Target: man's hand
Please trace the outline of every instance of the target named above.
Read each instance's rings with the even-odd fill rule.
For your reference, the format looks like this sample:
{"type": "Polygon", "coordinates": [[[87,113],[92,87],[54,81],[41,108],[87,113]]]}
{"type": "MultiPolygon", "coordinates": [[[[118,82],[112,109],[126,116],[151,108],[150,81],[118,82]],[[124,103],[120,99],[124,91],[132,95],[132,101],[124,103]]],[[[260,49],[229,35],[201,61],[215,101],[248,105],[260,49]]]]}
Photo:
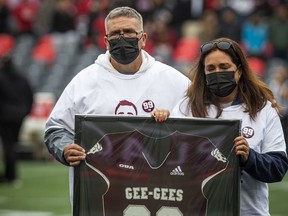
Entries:
{"type": "Polygon", "coordinates": [[[64,147],[64,151],[63,155],[67,163],[71,166],[76,166],[80,164],[80,162],[84,160],[86,156],[85,151],[82,147],[76,144],[70,144],[64,147]]]}

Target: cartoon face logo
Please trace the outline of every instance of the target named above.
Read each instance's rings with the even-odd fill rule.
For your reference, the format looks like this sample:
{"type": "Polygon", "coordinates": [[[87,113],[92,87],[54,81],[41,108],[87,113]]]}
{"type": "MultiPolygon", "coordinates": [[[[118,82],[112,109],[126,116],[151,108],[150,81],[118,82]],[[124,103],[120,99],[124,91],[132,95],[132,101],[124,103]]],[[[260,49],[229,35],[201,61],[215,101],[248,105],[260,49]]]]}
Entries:
{"type": "Polygon", "coordinates": [[[242,129],[242,136],[246,138],[252,138],[254,135],[254,129],[248,126],[244,127],[242,129]]]}
{"type": "Polygon", "coordinates": [[[153,111],[155,107],[154,103],[152,102],[154,101],[149,100],[145,100],[142,104],[142,108],[145,112],[149,113],[153,111]]]}
{"type": "Polygon", "coordinates": [[[123,101],[120,101],[116,107],[115,111],[115,115],[130,116],[137,116],[138,113],[137,110],[136,106],[133,103],[126,100],[121,100],[123,101]]]}

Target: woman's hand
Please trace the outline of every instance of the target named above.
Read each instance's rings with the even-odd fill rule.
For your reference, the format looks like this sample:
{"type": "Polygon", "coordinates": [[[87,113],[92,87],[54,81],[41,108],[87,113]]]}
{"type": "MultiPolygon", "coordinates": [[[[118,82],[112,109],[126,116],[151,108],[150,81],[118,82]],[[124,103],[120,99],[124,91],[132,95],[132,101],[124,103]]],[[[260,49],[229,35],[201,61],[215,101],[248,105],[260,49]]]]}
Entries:
{"type": "Polygon", "coordinates": [[[235,151],[237,156],[238,154],[241,158],[241,163],[246,163],[249,157],[250,148],[248,143],[246,139],[242,136],[239,136],[234,139],[235,147],[235,151]]]}
{"type": "Polygon", "coordinates": [[[151,113],[151,117],[154,117],[155,121],[158,122],[162,122],[166,121],[170,114],[169,110],[163,109],[157,109],[155,110],[151,113]]]}

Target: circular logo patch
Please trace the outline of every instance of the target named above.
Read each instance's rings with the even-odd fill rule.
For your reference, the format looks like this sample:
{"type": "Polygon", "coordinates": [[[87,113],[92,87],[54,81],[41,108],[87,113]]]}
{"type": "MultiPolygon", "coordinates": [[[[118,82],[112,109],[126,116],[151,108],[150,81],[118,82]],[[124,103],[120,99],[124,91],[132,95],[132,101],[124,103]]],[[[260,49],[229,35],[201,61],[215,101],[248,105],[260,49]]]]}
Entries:
{"type": "Polygon", "coordinates": [[[254,129],[248,126],[243,128],[242,129],[242,136],[246,138],[250,138],[254,136],[254,129]]]}
{"type": "Polygon", "coordinates": [[[142,108],[145,112],[149,113],[154,110],[155,106],[153,102],[154,101],[149,100],[145,100],[142,104],[142,108]]]}

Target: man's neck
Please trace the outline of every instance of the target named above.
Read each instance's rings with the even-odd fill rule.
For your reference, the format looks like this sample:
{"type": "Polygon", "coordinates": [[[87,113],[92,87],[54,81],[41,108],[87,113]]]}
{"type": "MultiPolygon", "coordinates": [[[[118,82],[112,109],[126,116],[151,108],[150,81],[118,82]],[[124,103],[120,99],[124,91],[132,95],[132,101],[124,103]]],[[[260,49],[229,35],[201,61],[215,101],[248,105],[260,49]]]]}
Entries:
{"type": "Polygon", "coordinates": [[[130,74],[134,74],[139,71],[140,68],[142,63],[142,60],[141,53],[134,61],[128,64],[124,65],[117,62],[113,59],[111,57],[110,61],[113,67],[120,73],[129,75],[130,74]]]}

